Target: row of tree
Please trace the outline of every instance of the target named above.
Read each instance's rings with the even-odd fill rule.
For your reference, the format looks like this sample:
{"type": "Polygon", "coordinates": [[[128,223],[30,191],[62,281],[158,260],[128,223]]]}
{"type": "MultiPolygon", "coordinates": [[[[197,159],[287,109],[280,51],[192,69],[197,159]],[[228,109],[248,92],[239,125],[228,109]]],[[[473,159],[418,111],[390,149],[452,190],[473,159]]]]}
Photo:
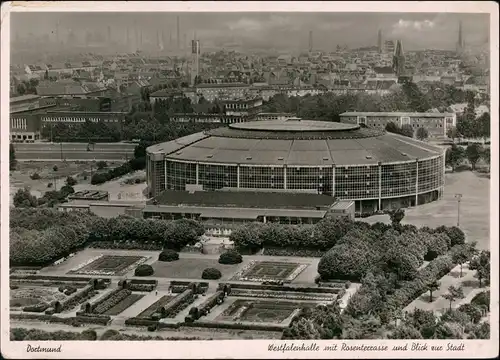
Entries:
{"type": "Polygon", "coordinates": [[[346,312],[341,312],[338,302],[330,305],[304,309],[300,315],[283,331],[282,339],[308,340],[331,339],[356,339],[360,340],[401,339],[415,340],[420,339],[490,339],[490,323],[480,321],[486,305],[482,304],[472,304],[464,305],[455,310],[449,310],[439,317],[431,311],[417,309],[405,314],[401,314],[396,322],[384,323],[378,315],[368,314],[358,318],[352,316],[346,312]]]}
{"type": "Polygon", "coordinates": [[[24,209],[12,209],[10,219],[11,236],[9,241],[10,247],[10,259],[11,265],[45,265],[58,259],[92,242],[120,242],[155,243],[177,251],[189,244],[194,244],[204,232],[204,227],[196,221],[185,219],[172,221],[139,219],[127,217],[122,217],[107,219],[84,213],[73,214],[60,212],[52,209],[46,209],[23,208],[24,209]]]}
{"type": "Polygon", "coordinates": [[[463,163],[466,158],[471,165],[472,169],[474,171],[479,160],[483,160],[486,164],[490,165],[490,147],[483,147],[479,144],[475,143],[471,143],[465,148],[461,146],[454,144],[446,150],[445,161],[447,166],[451,167],[453,171],[463,163]]]}

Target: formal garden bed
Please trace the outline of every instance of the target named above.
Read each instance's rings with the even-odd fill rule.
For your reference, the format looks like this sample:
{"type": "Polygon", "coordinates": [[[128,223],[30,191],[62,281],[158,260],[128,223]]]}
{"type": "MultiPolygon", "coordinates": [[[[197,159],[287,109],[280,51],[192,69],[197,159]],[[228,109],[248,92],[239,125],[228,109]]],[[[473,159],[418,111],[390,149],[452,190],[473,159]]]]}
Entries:
{"type": "Polygon", "coordinates": [[[307,264],[264,261],[251,261],[233,276],[231,280],[239,281],[262,282],[272,280],[280,280],[286,282],[291,282],[309,265],[307,264]]]}
{"type": "Polygon", "coordinates": [[[94,303],[87,303],[81,306],[81,310],[78,314],[83,316],[100,315],[116,315],[122,312],[142,298],[145,295],[134,293],[130,289],[118,288],[108,294],[94,303]]]}
{"type": "Polygon", "coordinates": [[[215,321],[228,322],[245,322],[268,323],[281,323],[298,312],[305,307],[314,307],[318,304],[310,303],[299,303],[284,301],[246,300],[238,299],[231,304],[231,305],[215,318],[215,321]]]}
{"type": "Polygon", "coordinates": [[[69,271],[68,274],[73,274],[107,276],[120,276],[129,272],[139,265],[148,260],[148,257],[140,256],[110,255],[104,255],[102,254],[93,258],[92,258],[69,271]]]}
{"type": "Polygon", "coordinates": [[[167,305],[175,296],[176,295],[165,295],[160,298],[160,299],[156,301],[138,315],[137,314],[137,318],[150,319],[153,314],[156,313],[161,314],[161,308],[167,305]]]}
{"type": "Polygon", "coordinates": [[[39,306],[41,309],[45,303],[45,308],[37,312],[42,312],[51,305],[50,304],[56,301],[64,301],[69,297],[64,292],[60,292],[57,287],[41,286],[21,286],[13,289],[11,284],[10,297],[10,306],[12,309],[21,310],[26,307],[39,306]]]}

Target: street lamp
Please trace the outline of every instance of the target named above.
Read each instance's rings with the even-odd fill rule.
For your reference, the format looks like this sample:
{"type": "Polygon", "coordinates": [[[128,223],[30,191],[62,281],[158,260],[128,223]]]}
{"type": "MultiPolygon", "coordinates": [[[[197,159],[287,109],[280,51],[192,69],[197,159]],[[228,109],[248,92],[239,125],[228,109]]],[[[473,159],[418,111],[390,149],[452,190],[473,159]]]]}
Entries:
{"type": "Polygon", "coordinates": [[[461,226],[460,225],[460,204],[462,196],[462,194],[455,194],[454,196],[457,200],[457,227],[461,226]]]}

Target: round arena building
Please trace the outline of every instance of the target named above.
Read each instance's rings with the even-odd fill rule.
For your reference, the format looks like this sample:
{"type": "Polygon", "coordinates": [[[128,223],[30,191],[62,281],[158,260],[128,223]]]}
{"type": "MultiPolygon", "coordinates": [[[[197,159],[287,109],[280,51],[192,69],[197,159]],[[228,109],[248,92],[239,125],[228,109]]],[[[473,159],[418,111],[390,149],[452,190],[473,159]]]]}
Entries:
{"type": "Polygon", "coordinates": [[[238,123],[187,136],[171,141],[147,147],[147,180],[149,197],[155,197],[165,190],[186,190],[186,185],[199,186],[208,191],[229,188],[269,191],[310,191],[330,195],[340,200],[354,200],[357,212],[366,213],[382,210],[413,206],[433,201],[441,197],[444,185],[445,159],[445,149],[410,138],[352,124],[295,119],[238,123]]]}

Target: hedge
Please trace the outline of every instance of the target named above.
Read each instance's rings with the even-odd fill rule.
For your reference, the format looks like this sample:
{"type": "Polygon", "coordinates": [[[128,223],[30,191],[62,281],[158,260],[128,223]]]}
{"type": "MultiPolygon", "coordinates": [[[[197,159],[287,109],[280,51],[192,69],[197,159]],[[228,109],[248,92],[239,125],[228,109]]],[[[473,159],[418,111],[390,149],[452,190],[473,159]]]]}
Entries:
{"type": "Polygon", "coordinates": [[[156,285],[152,284],[136,284],[132,283],[127,285],[127,289],[131,290],[132,291],[142,291],[149,292],[153,291],[156,287],[156,285]]]}
{"type": "MultiPolygon", "coordinates": [[[[119,288],[110,292],[110,293],[93,304],[91,304],[91,312],[93,312],[95,308],[106,301],[112,297],[116,294],[123,290],[124,289],[119,288]]],[[[85,305],[86,304],[82,305],[82,310],[85,310],[85,305]]]]}
{"type": "Polygon", "coordinates": [[[388,309],[394,309],[403,308],[410,304],[412,301],[428,291],[427,286],[433,282],[438,280],[451,271],[457,264],[454,264],[450,255],[442,255],[432,261],[423,269],[419,271],[415,279],[407,282],[400,288],[395,290],[393,294],[388,296],[386,300],[385,307],[388,309]]]}
{"type": "Polygon", "coordinates": [[[23,310],[25,312],[30,312],[41,313],[43,312],[50,307],[50,305],[46,303],[41,303],[37,304],[23,307],[22,311],[23,310]]]}
{"type": "Polygon", "coordinates": [[[191,289],[187,289],[181,294],[177,296],[164,306],[165,310],[164,315],[166,317],[173,317],[180,311],[184,309],[194,301],[195,295],[191,289]]]}
{"type": "Polygon", "coordinates": [[[71,325],[75,324],[75,322],[90,324],[107,325],[112,318],[108,316],[106,317],[94,318],[96,317],[81,316],[62,318],[55,316],[50,315],[26,314],[10,314],[10,320],[36,320],[44,322],[55,323],[61,323],[71,325]]]}
{"type": "Polygon", "coordinates": [[[215,293],[215,294],[208,298],[209,299],[199,306],[200,311],[202,314],[206,312],[207,313],[213,308],[217,305],[219,298],[224,297],[224,293],[221,289],[215,293]]]}
{"type": "MultiPolygon", "coordinates": [[[[49,275],[29,274],[25,275],[19,274],[11,274],[9,279],[16,279],[23,280],[21,279],[40,280],[51,280],[55,281],[74,282],[88,282],[95,278],[89,277],[67,276],[53,276],[49,275]]],[[[111,282],[111,278],[102,278],[106,282],[111,282]]]]}
{"type": "Polygon", "coordinates": [[[156,286],[157,286],[158,282],[158,280],[154,279],[131,279],[130,282],[132,284],[152,284],[156,286]]]}
{"type": "Polygon", "coordinates": [[[125,320],[125,325],[132,326],[145,326],[158,325],[159,322],[154,320],[147,319],[134,317],[135,318],[129,318],[125,320]]]}
{"type": "Polygon", "coordinates": [[[95,291],[92,285],[85,286],[86,287],[70,296],[62,302],[59,302],[59,307],[54,306],[56,312],[61,312],[72,308],[88,299],[89,299],[95,295],[95,291]]]}
{"type": "MultiPolygon", "coordinates": [[[[248,289],[263,290],[286,291],[293,292],[316,293],[322,293],[337,294],[339,290],[338,288],[323,288],[319,287],[315,288],[307,287],[278,286],[269,285],[251,284],[247,284],[229,283],[230,287],[234,289],[248,289]]],[[[219,283],[218,290],[222,290],[225,284],[219,283]]]]}
{"type": "Polygon", "coordinates": [[[190,323],[183,323],[182,326],[191,327],[213,328],[224,329],[250,330],[259,331],[274,331],[281,332],[287,327],[283,325],[264,325],[245,323],[246,324],[240,323],[214,322],[204,321],[197,321],[190,323]]]}

